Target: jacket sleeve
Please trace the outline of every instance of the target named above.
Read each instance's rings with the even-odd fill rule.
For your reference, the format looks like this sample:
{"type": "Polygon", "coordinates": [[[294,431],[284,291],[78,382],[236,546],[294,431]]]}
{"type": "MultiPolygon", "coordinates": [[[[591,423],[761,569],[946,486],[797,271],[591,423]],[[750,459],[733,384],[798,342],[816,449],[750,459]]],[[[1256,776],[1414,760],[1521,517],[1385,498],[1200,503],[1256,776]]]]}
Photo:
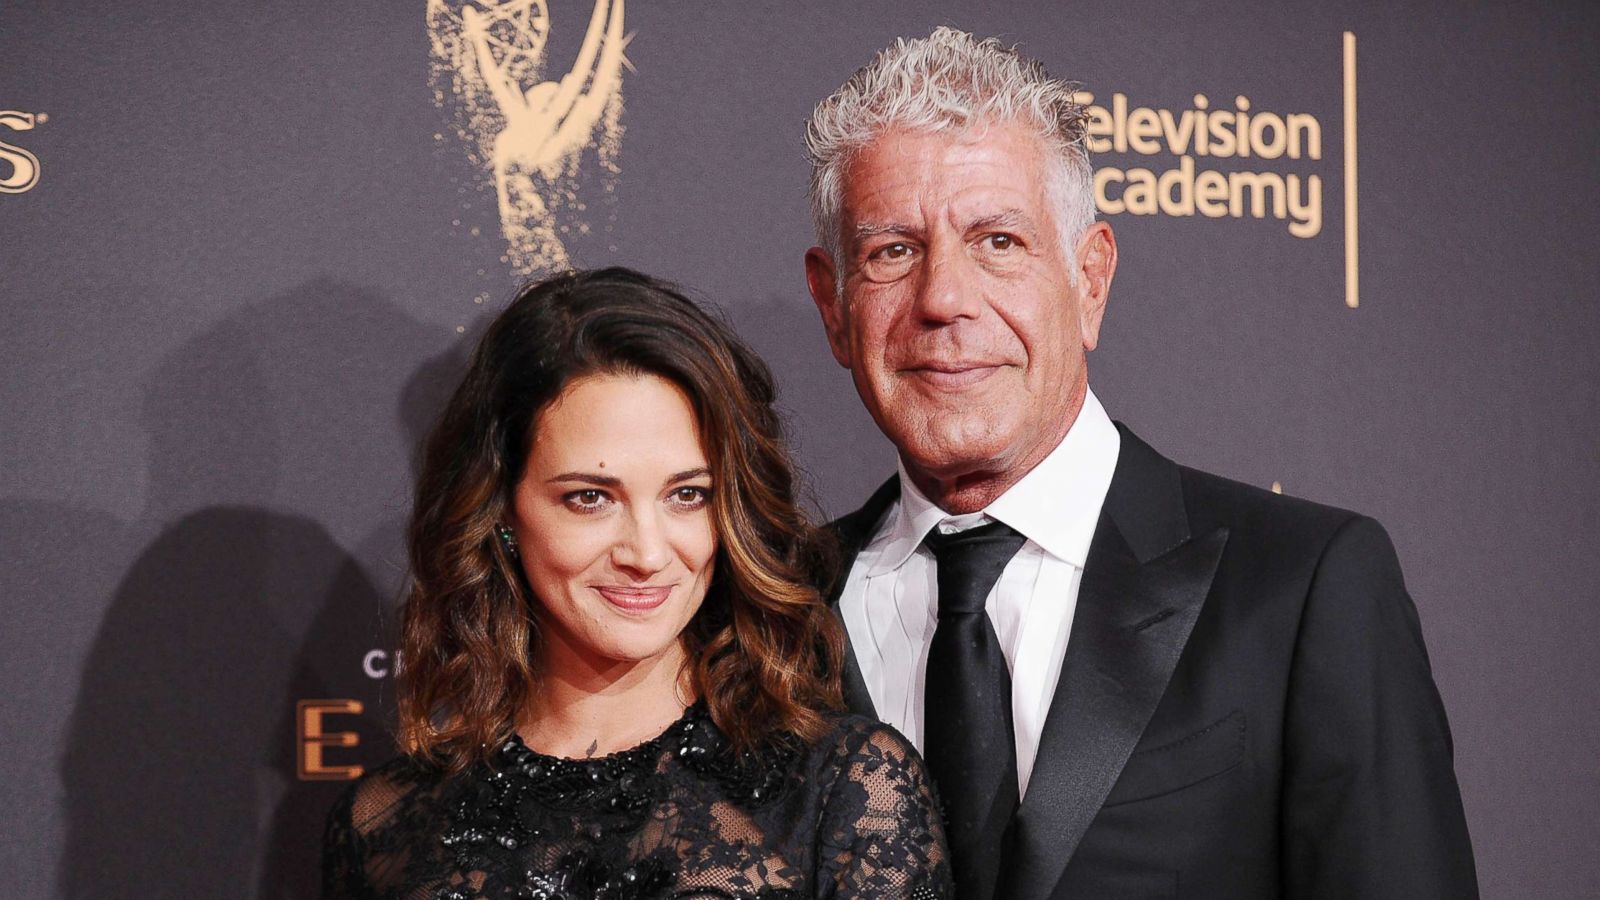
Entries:
{"type": "Polygon", "coordinates": [[[1416,610],[1406,591],[1395,551],[1384,529],[1373,519],[1355,517],[1336,530],[1317,565],[1299,627],[1286,712],[1282,828],[1285,895],[1296,900],[1346,898],[1426,900],[1459,900],[1478,896],[1472,851],[1453,763],[1453,751],[1446,715],[1431,672],[1416,610]]]}

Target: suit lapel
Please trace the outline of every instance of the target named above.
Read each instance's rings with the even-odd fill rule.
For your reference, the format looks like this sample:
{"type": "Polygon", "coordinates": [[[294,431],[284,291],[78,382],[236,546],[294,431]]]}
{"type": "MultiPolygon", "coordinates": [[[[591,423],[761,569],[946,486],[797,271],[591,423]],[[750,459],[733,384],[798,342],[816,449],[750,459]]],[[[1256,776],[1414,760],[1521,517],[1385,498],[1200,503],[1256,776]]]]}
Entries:
{"type": "Polygon", "coordinates": [[[1117,468],[1091,544],[1061,673],[1045,724],[1028,792],[1012,824],[1002,896],[1019,900],[1047,899],[1117,778],[1161,698],[1209,590],[1227,538],[1225,528],[1191,539],[1178,469],[1123,428],[1117,468]]]}
{"type": "MultiPolygon", "coordinates": [[[[875,527],[889,507],[899,496],[899,477],[892,477],[877,489],[861,508],[831,523],[830,528],[838,540],[840,551],[839,561],[824,592],[829,608],[839,617],[838,604],[856,558],[871,537],[875,527]]],[[[858,663],[849,634],[845,628],[845,643],[841,676],[843,696],[849,711],[874,718],[878,717],[858,663]]]]}

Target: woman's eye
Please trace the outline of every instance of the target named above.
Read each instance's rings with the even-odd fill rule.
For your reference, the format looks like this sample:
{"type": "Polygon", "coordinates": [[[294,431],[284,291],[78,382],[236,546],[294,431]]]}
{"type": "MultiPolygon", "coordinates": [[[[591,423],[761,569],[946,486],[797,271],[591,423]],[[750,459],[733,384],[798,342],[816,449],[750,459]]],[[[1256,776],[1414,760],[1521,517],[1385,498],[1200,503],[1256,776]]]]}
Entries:
{"type": "Polygon", "coordinates": [[[563,501],[567,506],[575,511],[584,513],[597,511],[603,508],[610,502],[610,498],[602,491],[590,489],[570,492],[563,496],[563,501]]]}
{"type": "Polygon", "coordinates": [[[681,509],[697,509],[706,505],[710,497],[710,489],[702,487],[689,486],[676,489],[669,495],[670,502],[681,509]]]}

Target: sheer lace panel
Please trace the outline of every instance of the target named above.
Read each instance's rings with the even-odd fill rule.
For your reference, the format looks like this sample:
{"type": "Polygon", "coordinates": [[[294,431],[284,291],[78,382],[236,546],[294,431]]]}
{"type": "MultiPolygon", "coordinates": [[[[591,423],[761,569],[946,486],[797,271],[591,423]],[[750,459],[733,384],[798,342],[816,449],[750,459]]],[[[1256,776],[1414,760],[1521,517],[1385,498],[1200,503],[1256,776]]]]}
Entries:
{"type": "Polygon", "coordinates": [[[926,900],[949,895],[945,839],[935,791],[922,763],[908,741],[886,725],[867,731],[859,742],[852,739],[826,807],[819,832],[820,852],[818,897],[926,900]]]}
{"type": "Polygon", "coordinates": [[[831,734],[809,746],[783,745],[758,754],[737,757],[701,707],[692,707],[676,725],[641,746],[596,760],[567,760],[537,754],[513,738],[488,762],[453,778],[403,757],[377,769],[352,786],[330,813],[324,850],[324,896],[451,900],[525,898],[548,900],[643,900],[650,899],[797,900],[808,897],[937,900],[952,893],[936,799],[921,762],[909,744],[889,727],[857,717],[839,717],[831,734]]]}

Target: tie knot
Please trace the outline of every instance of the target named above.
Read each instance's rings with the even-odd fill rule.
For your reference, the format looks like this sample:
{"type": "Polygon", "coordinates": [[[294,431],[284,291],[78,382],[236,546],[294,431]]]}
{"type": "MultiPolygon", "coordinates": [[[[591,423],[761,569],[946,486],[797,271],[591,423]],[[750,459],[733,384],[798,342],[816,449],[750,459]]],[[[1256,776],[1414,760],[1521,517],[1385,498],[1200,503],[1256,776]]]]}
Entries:
{"type": "Polygon", "coordinates": [[[928,533],[923,542],[936,559],[939,616],[982,613],[984,609],[985,600],[1007,564],[1027,540],[1023,535],[1001,522],[993,523],[949,534],[940,533],[936,528],[928,533]]]}
{"type": "Polygon", "coordinates": [[[992,521],[983,525],[947,533],[942,532],[936,527],[928,532],[922,543],[941,561],[949,554],[959,555],[976,552],[983,553],[998,553],[1003,551],[1007,560],[1026,542],[1026,538],[1014,529],[1000,521],[992,521]]]}

